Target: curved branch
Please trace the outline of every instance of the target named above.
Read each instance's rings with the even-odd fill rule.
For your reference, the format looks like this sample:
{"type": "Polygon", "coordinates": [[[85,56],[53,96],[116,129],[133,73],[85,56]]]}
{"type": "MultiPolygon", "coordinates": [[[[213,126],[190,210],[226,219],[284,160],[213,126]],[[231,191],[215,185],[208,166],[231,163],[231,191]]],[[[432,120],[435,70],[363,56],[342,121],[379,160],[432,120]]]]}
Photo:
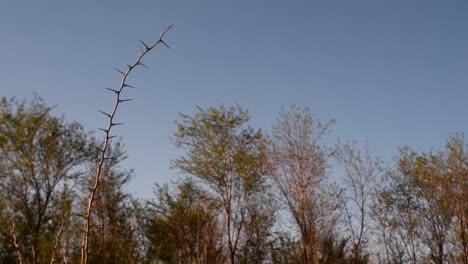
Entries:
{"type": "Polygon", "coordinates": [[[107,128],[102,130],[105,132],[105,138],[103,146],[100,150],[100,156],[98,166],[94,178],[93,186],[90,189],[90,193],[87,200],[86,207],[83,217],[84,218],[83,229],[83,234],[81,248],[81,257],[80,264],[87,264],[88,262],[89,241],[90,221],[93,207],[93,203],[101,180],[104,162],[107,158],[105,156],[112,137],[110,134],[112,128],[120,124],[113,121],[119,106],[122,102],[129,101],[126,99],[121,99],[121,94],[125,87],[134,88],[126,83],[128,77],[137,66],[147,67],[142,62],[142,58],[158,45],[162,43],[164,45],[169,48],[169,46],[164,42],[163,38],[168,31],[172,28],[171,24],[167,29],[160,34],[160,38],[153,44],[149,46],[143,42],[144,47],[136,61],[132,65],[128,65],[127,71],[123,71],[116,69],[122,76],[121,82],[119,88],[115,90],[109,89],[115,93],[116,98],[113,110],[108,116],[109,119],[107,128]]]}

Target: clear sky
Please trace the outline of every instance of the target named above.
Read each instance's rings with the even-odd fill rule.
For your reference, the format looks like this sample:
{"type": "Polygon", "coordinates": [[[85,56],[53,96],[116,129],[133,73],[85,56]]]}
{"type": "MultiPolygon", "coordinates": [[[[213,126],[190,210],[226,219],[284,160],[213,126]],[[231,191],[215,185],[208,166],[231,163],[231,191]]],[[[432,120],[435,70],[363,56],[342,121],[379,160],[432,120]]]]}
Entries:
{"type": "Polygon", "coordinates": [[[139,89],[128,91],[128,96],[137,99],[122,107],[117,119],[128,124],[114,129],[118,135],[123,136],[129,156],[126,167],[135,169],[136,176],[128,190],[140,196],[151,196],[154,181],[161,183],[177,178],[177,173],[170,169],[170,161],[180,154],[169,138],[176,130],[174,122],[180,113],[193,114],[198,106],[239,105],[250,110],[253,127],[269,130],[282,106],[296,105],[310,107],[315,116],[323,121],[334,118],[338,121],[325,143],[333,145],[338,139],[368,141],[373,154],[385,157],[389,162],[399,146],[410,145],[417,149],[443,146],[451,131],[468,132],[468,118],[468,1],[303,1],[116,1],[14,1],[0,0],[0,96],[14,96],[31,98],[35,91],[50,104],[58,104],[56,114],[65,113],[67,119],[82,122],[89,131],[105,125],[105,118],[95,110],[112,108],[113,96],[102,88],[118,86],[120,76],[111,69],[133,62],[139,51],[139,39],[150,42],[158,38],[160,32],[171,23],[175,26],[166,39],[172,50],[160,47],[144,61],[151,69],[137,71],[130,82],[139,89]]]}

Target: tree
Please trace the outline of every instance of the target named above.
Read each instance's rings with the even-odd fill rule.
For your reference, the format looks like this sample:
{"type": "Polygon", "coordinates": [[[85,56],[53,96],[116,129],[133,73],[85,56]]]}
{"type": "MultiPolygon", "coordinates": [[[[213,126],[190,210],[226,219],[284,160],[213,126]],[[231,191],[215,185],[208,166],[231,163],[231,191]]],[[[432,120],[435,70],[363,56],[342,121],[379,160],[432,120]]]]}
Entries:
{"type": "Polygon", "coordinates": [[[24,100],[1,98],[0,103],[0,167],[2,171],[0,181],[0,191],[5,201],[2,205],[1,216],[3,224],[0,232],[6,245],[22,257],[25,262],[32,263],[41,263],[48,262],[57,249],[56,242],[61,237],[56,235],[61,225],[61,220],[66,216],[70,216],[71,203],[73,191],[69,188],[81,173],[85,161],[90,157],[91,149],[88,138],[81,125],[75,122],[66,123],[63,117],[54,117],[51,112],[53,108],[46,105],[42,98],[35,96],[33,100],[28,103],[24,100]]]}
{"type": "Polygon", "coordinates": [[[219,204],[206,192],[201,189],[192,181],[188,179],[177,184],[175,190],[171,191],[167,185],[163,186],[156,185],[155,195],[156,199],[149,202],[146,208],[147,213],[144,217],[144,233],[148,241],[148,245],[147,256],[150,261],[161,261],[165,263],[222,263],[224,258],[223,253],[221,227],[217,216],[219,212],[219,204]]]}
{"type": "Polygon", "coordinates": [[[273,128],[272,135],[265,149],[267,158],[266,169],[287,207],[300,234],[301,248],[301,263],[319,263],[319,251],[321,240],[327,238],[332,231],[337,220],[336,214],[339,206],[336,194],[340,193],[327,184],[327,161],[325,152],[319,143],[323,135],[328,132],[332,122],[323,125],[314,119],[307,108],[292,107],[291,112],[281,112],[276,124],[273,128]]]}
{"type": "MultiPolygon", "coordinates": [[[[378,234],[377,239],[379,246],[376,252],[378,263],[398,264],[409,263],[418,263],[419,259],[418,253],[421,247],[416,228],[417,222],[412,202],[414,198],[411,194],[413,187],[412,185],[405,185],[409,183],[405,180],[401,182],[392,182],[389,186],[379,187],[375,201],[371,204],[372,218],[375,222],[375,228],[378,234]]],[[[394,175],[390,173],[390,178],[394,175]]]]}
{"type": "Polygon", "coordinates": [[[445,263],[448,259],[447,250],[455,213],[455,208],[450,190],[452,179],[446,164],[445,152],[424,152],[418,153],[407,147],[401,149],[396,169],[390,171],[387,177],[388,182],[380,192],[378,203],[375,207],[377,216],[386,213],[387,218],[383,219],[384,225],[390,228],[393,233],[398,234],[400,242],[404,247],[407,262],[416,263],[422,262],[445,263]],[[383,207],[387,212],[381,212],[383,207]]]}
{"type": "Polygon", "coordinates": [[[241,263],[261,263],[271,259],[270,251],[274,241],[274,235],[272,231],[276,223],[277,218],[278,204],[269,186],[264,186],[264,188],[260,190],[253,196],[249,200],[246,206],[245,227],[242,235],[243,243],[241,243],[240,254],[239,258],[241,263]]]}
{"type": "Polygon", "coordinates": [[[453,262],[459,263],[468,264],[468,151],[467,151],[463,136],[459,134],[452,135],[447,144],[445,154],[446,160],[446,164],[450,180],[448,191],[450,192],[450,201],[454,206],[454,211],[456,219],[453,224],[454,238],[452,239],[453,249],[450,254],[453,262]]]}
{"type": "Polygon", "coordinates": [[[301,251],[302,253],[300,241],[296,239],[288,232],[275,232],[273,243],[271,245],[271,257],[272,263],[277,264],[297,264],[301,263],[301,251]]]}
{"type": "Polygon", "coordinates": [[[387,171],[381,187],[378,192],[376,202],[373,206],[373,214],[378,224],[381,231],[381,237],[385,246],[386,256],[385,255],[386,263],[420,263],[422,258],[421,253],[423,248],[419,226],[422,224],[418,214],[419,207],[418,186],[412,175],[406,173],[402,173],[403,168],[402,165],[407,164],[408,158],[409,148],[403,148],[398,159],[398,165],[394,168],[387,171]]]}
{"type": "Polygon", "coordinates": [[[174,166],[184,172],[200,180],[212,193],[223,208],[225,225],[225,233],[229,263],[235,263],[241,237],[246,224],[248,205],[253,196],[261,190],[265,179],[262,167],[264,157],[261,147],[263,138],[260,131],[255,131],[246,124],[249,119],[247,112],[238,107],[227,109],[223,106],[217,108],[212,107],[205,110],[200,107],[194,116],[182,115],[182,121],[177,123],[178,129],[174,138],[177,146],[186,149],[187,153],[175,161],[174,166]]]}
{"type": "Polygon", "coordinates": [[[368,254],[365,250],[370,238],[370,210],[371,200],[374,196],[374,191],[377,178],[382,173],[381,162],[379,159],[375,159],[370,156],[367,143],[361,151],[357,144],[345,144],[337,147],[335,156],[344,169],[344,176],[343,181],[344,187],[345,203],[344,208],[346,229],[350,232],[351,251],[353,258],[353,263],[368,263],[368,254]]]}

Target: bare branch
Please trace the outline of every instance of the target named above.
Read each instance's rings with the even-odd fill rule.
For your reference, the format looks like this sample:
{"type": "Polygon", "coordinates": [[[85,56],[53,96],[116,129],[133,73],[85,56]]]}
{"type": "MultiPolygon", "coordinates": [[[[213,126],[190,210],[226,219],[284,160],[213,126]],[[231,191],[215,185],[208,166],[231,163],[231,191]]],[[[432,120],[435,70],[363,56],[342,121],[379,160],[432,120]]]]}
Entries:
{"type": "Polygon", "coordinates": [[[50,264],[53,264],[55,261],[55,253],[60,242],[60,237],[61,237],[64,225],[65,218],[66,218],[68,214],[66,211],[63,216],[62,214],[61,221],[61,223],[56,235],[55,239],[55,243],[53,248],[52,250],[52,254],[50,264]]]}
{"type": "Polygon", "coordinates": [[[160,39],[150,46],[147,46],[145,43],[141,41],[144,45],[146,49],[141,52],[135,63],[128,65],[128,69],[126,72],[116,69],[122,76],[121,83],[119,89],[115,90],[109,88],[107,89],[116,92],[116,99],[113,110],[110,114],[109,118],[108,127],[104,130],[106,134],[103,147],[100,156],[94,179],[93,187],[90,189],[90,193],[87,200],[86,208],[84,213],[83,234],[81,248],[81,257],[80,264],[88,264],[89,242],[89,236],[91,216],[94,204],[96,194],[102,175],[104,162],[106,159],[106,154],[111,137],[109,134],[112,126],[121,124],[113,121],[119,105],[123,102],[131,100],[129,99],[121,99],[120,94],[125,87],[133,87],[126,84],[127,79],[135,67],[139,65],[146,67],[141,61],[143,57],[160,43],[167,46],[163,39],[164,35],[173,27],[171,25],[160,34],[160,39]]]}
{"type": "Polygon", "coordinates": [[[24,263],[24,259],[19,247],[19,243],[18,245],[17,240],[15,233],[15,223],[13,220],[11,230],[12,240],[13,248],[14,246],[18,259],[19,263],[22,264],[24,263]]]}

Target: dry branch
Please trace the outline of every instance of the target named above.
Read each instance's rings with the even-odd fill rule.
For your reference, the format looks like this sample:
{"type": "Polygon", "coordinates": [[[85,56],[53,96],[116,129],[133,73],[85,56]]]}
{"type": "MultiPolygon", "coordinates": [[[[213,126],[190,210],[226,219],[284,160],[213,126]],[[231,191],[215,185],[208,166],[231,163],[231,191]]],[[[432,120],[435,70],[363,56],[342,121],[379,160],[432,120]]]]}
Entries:
{"type": "Polygon", "coordinates": [[[19,243],[18,245],[17,239],[15,233],[15,222],[12,222],[11,233],[12,237],[12,241],[13,247],[14,247],[18,258],[19,264],[23,264],[24,263],[24,259],[22,254],[20,250],[19,243]]]}
{"type": "Polygon", "coordinates": [[[50,263],[51,264],[53,264],[55,261],[55,253],[57,249],[58,245],[59,246],[62,233],[64,227],[64,223],[66,216],[67,218],[68,213],[67,212],[63,214],[61,218],[61,222],[58,230],[56,234],[54,246],[52,252],[50,263]]]}
{"type": "Polygon", "coordinates": [[[164,45],[168,48],[170,47],[164,42],[163,38],[165,35],[172,27],[172,25],[160,34],[160,38],[152,45],[148,45],[140,40],[144,47],[136,61],[131,65],[129,65],[126,71],[114,69],[122,75],[121,83],[118,89],[106,88],[114,93],[115,93],[116,98],[113,110],[110,114],[105,113],[109,118],[107,129],[102,129],[105,133],[105,137],[103,147],[99,149],[100,155],[98,166],[95,175],[93,185],[90,189],[90,193],[87,202],[85,212],[83,216],[84,220],[83,227],[83,235],[81,247],[81,264],[87,264],[88,260],[90,223],[94,200],[101,180],[104,161],[106,160],[106,153],[112,136],[110,134],[112,127],[121,124],[113,122],[115,116],[119,106],[123,102],[129,101],[131,99],[121,99],[120,97],[123,90],[125,87],[134,88],[134,87],[126,83],[127,79],[130,74],[137,66],[141,66],[147,68],[142,62],[142,58],[158,45],[162,43],[164,45]]]}

